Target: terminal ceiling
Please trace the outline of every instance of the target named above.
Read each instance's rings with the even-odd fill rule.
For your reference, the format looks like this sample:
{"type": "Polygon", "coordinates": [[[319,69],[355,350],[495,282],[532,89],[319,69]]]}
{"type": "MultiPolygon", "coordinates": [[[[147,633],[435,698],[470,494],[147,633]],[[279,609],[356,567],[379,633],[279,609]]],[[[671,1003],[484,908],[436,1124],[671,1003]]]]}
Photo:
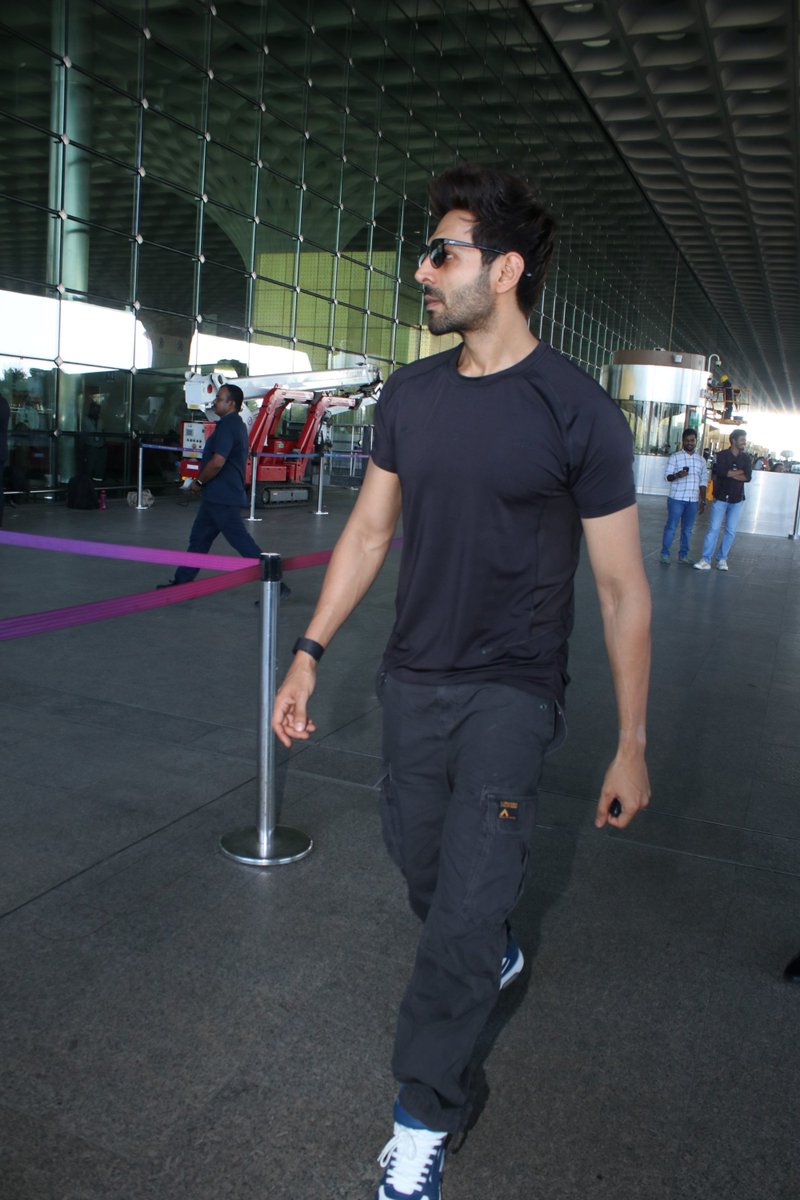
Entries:
{"type": "MultiPolygon", "coordinates": [[[[368,221],[355,221],[348,237],[368,248],[390,243],[404,196],[403,232],[411,264],[416,241],[425,237],[425,179],[458,156],[481,161],[497,159],[534,179],[558,217],[571,268],[560,286],[578,302],[590,290],[636,305],[638,288],[661,315],[661,344],[676,350],[722,353],[726,365],[767,402],[782,407],[800,402],[800,240],[798,236],[798,17],[796,0],[644,0],[553,3],[548,0],[377,0],[373,3],[314,0],[293,6],[259,0],[103,0],[70,4],[73,43],[80,53],[79,17],[90,15],[93,54],[87,77],[114,78],[93,118],[93,146],[113,159],[121,131],[130,124],[131,97],[144,97],[152,113],[168,102],[173,117],[181,104],[180,63],[195,81],[198,64],[211,68],[209,77],[232,84],[216,90],[209,107],[217,127],[244,128],[254,108],[249,77],[263,71],[272,121],[266,166],[290,180],[298,174],[298,129],[308,126],[302,151],[304,177],[320,195],[337,196],[343,159],[338,110],[320,99],[345,95],[350,134],[363,124],[363,154],[351,139],[348,169],[361,170],[374,198],[368,221]],[[148,75],[122,31],[135,26],[147,28],[148,75]],[[405,149],[405,158],[382,154],[377,138],[405,149]],[[710,344],[711,330],[723,332],[720,344],[710,344]]],[[[46,205],[49,164],[29,132],[52,118],[43,72],[28,74],[9,58],[3,87],[13,90],[13,118],[0,168],[0,191],[46,205]]],[[[206,192],[228,191],[232,212],[214,209],[218,230],[246,261],[247,228],[235,216],[254,179],[250,164],[209,165],[206,192]]],[[[148,158],[148,172],[190,192],[198,190],[193,164],[165,137],[148,158]]],[[[149,201],[166,245],[180,247],[186,214],[152,188],[149,201]]],[[[103,226],[132,232],[130,202],[121,189],[98,196],[103,226]]],[[[13,30],[41,45],[48,6],[15,6],[13,30]]],[[[26,228],[7,226],[0,207],[0,239],[24,259],[26,228]]],[[[196,126],[191,84],[186,87],[186,127],[196,126]]],[[[115,244],[109,239],[109,274],[115,244]]]]}

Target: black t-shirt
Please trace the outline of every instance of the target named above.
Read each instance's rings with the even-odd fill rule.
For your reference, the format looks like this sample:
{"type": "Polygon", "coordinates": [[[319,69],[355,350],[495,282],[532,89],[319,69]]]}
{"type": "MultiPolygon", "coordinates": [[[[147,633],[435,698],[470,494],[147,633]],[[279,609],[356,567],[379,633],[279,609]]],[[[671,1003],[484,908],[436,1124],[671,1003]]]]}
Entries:
{"type": "Polygon", "coordinates": [[[566,684],[567,640],[573,623],[573,578],[578,563],[582,518],[611,514],[635,503],[632,438],[625,418],[602,388],[545,343],[540,343],[526,359],[502,372],[475,378],[458,373],[459,347],[397,370],[386,383],[376,410],[373,459],[378,467],[398,474],[401,485],[404,539],[396,604],[396,620],[384,657],[384,668],[401,679],[421,683],[488,681],[506,683],[561,701],[566,684]]]}

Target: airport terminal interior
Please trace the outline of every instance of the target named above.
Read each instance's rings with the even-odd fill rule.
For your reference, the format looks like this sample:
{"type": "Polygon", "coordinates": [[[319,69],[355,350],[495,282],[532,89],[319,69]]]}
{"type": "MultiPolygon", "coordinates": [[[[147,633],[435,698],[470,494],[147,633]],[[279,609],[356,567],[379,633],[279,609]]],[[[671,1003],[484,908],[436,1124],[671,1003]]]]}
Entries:
{"type": "MultiPolygon", "coordinates": [[[[458,160],[493,164],[527,177],[559,223],[558,250],[530,328],[609,389],[633,431],[643,552],[655,608],[649,751],[653,804],[626,832],[595,830],[591,816],[615,734],[613,695],[593,580],[585,562],[578,568],[566,745],[545,767],[528,888],[513,919],[527,968],[500,999],[476,1061],[478,1120],[444,1174],[446,1200],[795,1200],[800,1191],[796,1128],[798,987],[783,980],[785,963],[800,951],[799,469],[757,478],[726,576],[659,562],[666,454],[689,421],[715,450],[757,410],[792,414],[800,403],[800,301],[797,198],[798,23],[790,0],[561,1],[543,0],[54,0],[0,8],[0,390],[11,406],[0,563],[1,1042],[0,1189],[1,1200],[358,1200],[372,1196],[395,1088],[389,1067],[394,1021],[418,934],[379,832],[380,712],[373,685],[393,616],[398,553],[325,656],[311,741],[276,756],[281,821],[310,835],[314,848],[301,861],[259,869],[226,858],[219,839],[255,821],[259,799],[260,584],[255,582],[71,627],[20,630],[17,618],[153,592],[171,573],[168,556],[184,550],[195,506],[182,488],[192,387],[213,371],[247,380],[318,374],[339,404],[286,404],[272,448],[328,439],[325,469],[253,481],[253,537],[286,561],[330,550],[353,505],[368,452],[378,379],[455,341],[430,335],[414,271],[430,228],[429,179],[458,160]],[[103,506],[82,512],[66,506],[68,482],[88,475],[103,506]],[[131,548],[128,559],[64,553],[64,539],[131,548]],[[165,550],[165,562],[136,561],[135,551],[165,550]]],[[[312,612],[324,569],[318,562],[288,570],[276,628],[279,671],[312,612]]]]}

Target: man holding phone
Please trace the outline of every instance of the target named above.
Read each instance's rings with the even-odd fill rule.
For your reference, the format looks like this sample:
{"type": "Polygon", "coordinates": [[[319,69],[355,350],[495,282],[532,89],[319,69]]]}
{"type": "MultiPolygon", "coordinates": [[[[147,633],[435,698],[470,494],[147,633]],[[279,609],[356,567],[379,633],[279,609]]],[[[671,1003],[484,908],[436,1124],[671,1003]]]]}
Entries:
{"type": "Polygon", "coordinates": [[[660,562],[669,566],[671,547],[679,522],[681,526],[679,562],[689,565],[689,547],[698,510],[703,511],[705,507],[706,463],[702,456],[696,454],[697,434],[693,428],[686,428],[682,436],[682,449],[670,456],[665,477],[670,486],[667,502],[667,520],[663,532],[660,562]]]}

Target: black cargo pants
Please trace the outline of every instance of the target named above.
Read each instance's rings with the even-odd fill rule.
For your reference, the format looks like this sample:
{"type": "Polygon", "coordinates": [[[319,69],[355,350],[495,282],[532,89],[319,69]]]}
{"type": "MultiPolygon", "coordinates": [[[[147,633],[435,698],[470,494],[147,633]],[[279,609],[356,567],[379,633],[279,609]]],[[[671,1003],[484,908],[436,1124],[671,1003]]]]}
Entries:
{"type": "Polygon", "coordinates": [[[502,684],[463,684],[435,686],[408,684],[382,673],[378,681],[383,710],[384,758],[382,817],[386,847],[406,879],[411,907],[423,923],[414,969],[400,1009],[392,1064],[404,1108],[430,1128],[455,1133],[463,1123],[470,1061],[479,1035],[498,997],[500,966],[507,940],[507,919],[522,892],[534,819],[537,789],[545,754],[562,742],[566,729],[558,704],[502,684]]]}

